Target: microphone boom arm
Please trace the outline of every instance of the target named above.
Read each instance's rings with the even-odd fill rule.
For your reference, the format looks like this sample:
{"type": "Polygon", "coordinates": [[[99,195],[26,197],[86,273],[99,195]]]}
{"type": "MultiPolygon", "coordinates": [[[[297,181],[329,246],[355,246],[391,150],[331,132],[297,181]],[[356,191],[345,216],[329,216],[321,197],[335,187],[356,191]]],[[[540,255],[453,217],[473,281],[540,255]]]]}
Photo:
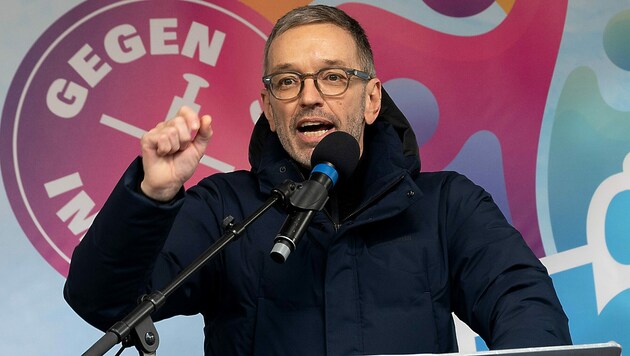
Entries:
{"type": "Polygon", "coordinates": [[[228,217],[226,228],[227,232],[207,249],[188,266],[183,270],[163,289],[141,297],[138,306],[120,321],[116,323],[82,355],[103,355],[117,344],[122,342],[124,348],[135,345],[141,355],[155,355],[159,342],[157,331],[151,319],[151,314],[157,310],[165,303],[167,298],[191,276],[220,252],[231,242],[236,240],[247,227],[277,203],[285,204],[296,190],[297,184],[288,179],[279,186],[273,189],[271,196],[262,206],[240,223],[236,225],[232,222],[233,218],[228,217]]]}

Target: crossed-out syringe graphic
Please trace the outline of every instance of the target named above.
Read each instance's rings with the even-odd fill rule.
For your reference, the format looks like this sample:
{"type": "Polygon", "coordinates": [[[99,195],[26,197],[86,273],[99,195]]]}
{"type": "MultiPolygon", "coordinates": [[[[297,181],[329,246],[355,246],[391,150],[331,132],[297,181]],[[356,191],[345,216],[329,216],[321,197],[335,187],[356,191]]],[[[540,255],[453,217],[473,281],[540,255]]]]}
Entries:
{"type": "MultiPolygon", "coordinates": [[[[187,84],[183,96],[175,96],[172,101],[170,108],[165,118],[167,120],[174,117],[182,106],[188,106],[198,113],[202,106],[196,102],[200,89],[209,87],[209,83],[203,78],[197,75],[190,73],[184,73],[183,77],[187,84]]],[[[104,125],[131,136],[140,139],[146,130],[130,124],[123,120],[104,114],[101,115],[100,123],[104,125]]],[[[222,172],[230,172],[234,170],[236,166],[204,154],[199,163],[222,172]]],[[[249,110],[251,118],[254,123],[257,120],[262,110],[258,101],[256,100],[251,103],[249,110]]]]}

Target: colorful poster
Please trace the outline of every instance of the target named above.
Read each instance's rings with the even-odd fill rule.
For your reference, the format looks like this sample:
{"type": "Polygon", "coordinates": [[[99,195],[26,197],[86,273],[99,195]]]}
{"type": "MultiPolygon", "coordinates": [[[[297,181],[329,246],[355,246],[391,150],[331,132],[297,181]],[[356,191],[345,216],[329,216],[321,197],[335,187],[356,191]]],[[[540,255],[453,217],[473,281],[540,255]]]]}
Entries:
{"type": "MultiPolygon", "coordinates": [[[[366,1],[312,1],[340,7],[362,23],[372,43],[378,77],[413,126],[419,144],[423,171],[457,170],[488,190],[503,212],[550,271],[567,314],[575,344],[599,343],[614,340],[630,347],[630,337],[623,331],[630,327],[630,93],[630,0],[614,0],[594,6],[586,0],[366,1]]],[[[5,287],[0,292],[0,309],[8,320],[0,328],[2,354],[40,354],[44,350],[53,354],[80,354],[102,334],[81,320],[64,302],[61,292],[73,251],[128,163],[139,154],[139,137],[158,122],[169,119],[182,104],[212,115],[215,135],[191,183],[209,174],[249,168],[246,150],[253,125],[261,112],[260,91],[263,46],[274,21],[290,8],[311,3],[307,1],[268,2],[225,0],[128,0],[28,2],[9,0],[2,5],[0,96],[4,98],[0,123],[0,242],[0,279],[5,287]]],[[[157,323],[161,338],[160,354],[201,354],[203,346],[201,317],[182,317],[157,323]]],[[[485,350],[484,342],[458,323],[460,351],[485,350]]]]}

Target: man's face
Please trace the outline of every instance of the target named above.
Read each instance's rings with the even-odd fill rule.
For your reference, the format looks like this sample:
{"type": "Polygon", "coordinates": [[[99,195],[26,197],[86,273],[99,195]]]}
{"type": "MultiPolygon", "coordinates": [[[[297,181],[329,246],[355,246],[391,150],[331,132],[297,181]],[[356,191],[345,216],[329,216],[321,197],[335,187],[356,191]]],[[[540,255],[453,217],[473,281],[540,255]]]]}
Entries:
{"type": "MultiPolygon", "coordinates": [[[[261,93],[265,112],[272,131],[276,132],[285,150],[302,166],[310,168],[310,159],[313,149],[324,136],[334,131],[344,131],[350,133],[359,143],[362,153],[364,125],[374,122],[380,108],[380,81],[374,78],[368,82],[352,76],[347,92],[339,96],[321,96],[311,77],[304,80],[302,92],[298,97],[290,100],[277,100],[264,88],[261,93]]],[[[355,42],[349,33],[335,25],[327,24],[311,24],[290,29],[275,39],[269,49],[267,74],[283,71],[292,71],[302,73],[314,73],[323,68],[332,67],[342,67],[361,70],[355,42]]]]}

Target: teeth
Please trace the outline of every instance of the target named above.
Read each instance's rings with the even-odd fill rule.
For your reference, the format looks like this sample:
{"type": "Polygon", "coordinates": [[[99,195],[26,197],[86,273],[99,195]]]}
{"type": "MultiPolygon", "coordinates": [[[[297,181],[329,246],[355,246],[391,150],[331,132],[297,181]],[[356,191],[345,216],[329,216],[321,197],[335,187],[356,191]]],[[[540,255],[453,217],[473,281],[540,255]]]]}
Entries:
{"type": "Polygon", "coordinates": [[[309,131],[302,133],[307,136],[313,136],[311,137],[318,136],[319,136],[324,134],[329,130],[321,130],[317,131],[309,131]]]}
{"type": "Polygon", "coordinates": [[[301,127],[305,127],[312,126],[322,125],[324,123],[314,122],[306,122],[301,125],[301,127]]]}

